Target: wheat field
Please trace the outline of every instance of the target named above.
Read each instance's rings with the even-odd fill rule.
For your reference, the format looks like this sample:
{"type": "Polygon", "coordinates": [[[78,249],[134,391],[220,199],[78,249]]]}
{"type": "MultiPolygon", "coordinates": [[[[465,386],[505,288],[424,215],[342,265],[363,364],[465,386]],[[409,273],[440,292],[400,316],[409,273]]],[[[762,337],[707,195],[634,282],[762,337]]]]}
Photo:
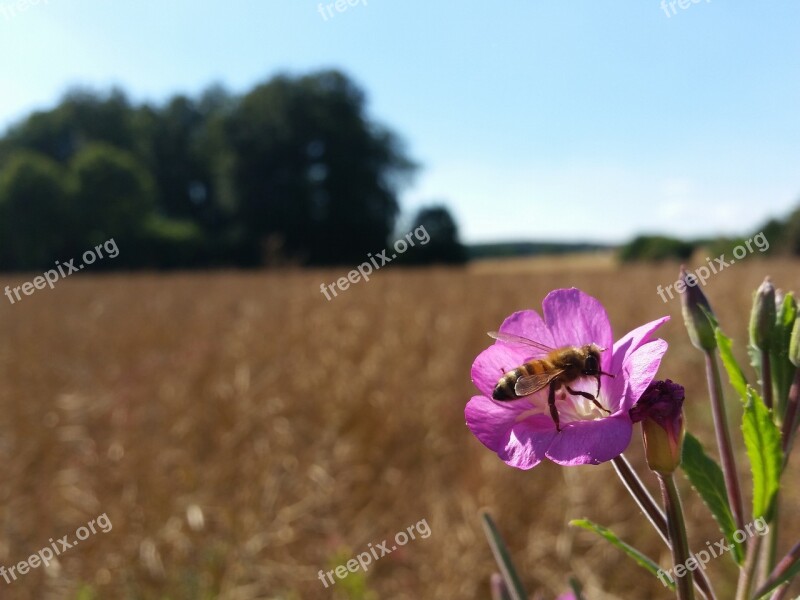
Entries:
{"type": "MultiPolygon", "coordinates": [[[[715,453],[701,354],[688,343],[677,300],[661,302],[655,287],[676,281],[677,264],[620,267],[610,260],[583,257],[554,264],[544,260],[416,270],[387,267],[327,302],[319,287],[346,274],[346,270],[77,275],[0,309],[0,564],[9,567],[104,513],[114,526],[63,552],[47,569],[39,567],[9,583],[0,579],[0,598],[25,599],[390,599],[489,598],[489,577],[496,570],[478,518],[479,509],[488,508],[505,536],[529,592],[549,599],[566,590],[568,576],[578,577],[591,600],[671,597],[658,581],[591,533],[566,526],[569,519],[586,517],[608,526],[666,566],[670,557],[607,465],[565,468],[545,463],[528,472],[509,468],[474,438],[464,424],[463,407],[474,392],[469,375],[473,358],[492,341],[484,334],[517,309],[541,307],[541,299],[553,288],[576,286],[600,299],[608,310],[616,338],[640,324],[668,313],[673,318],[660,333],[671,344],[659,373],[685,385],[688,427],[715,453]],[[431,531],[327,589],[317,577],[424,519],[431,531]]],[[[751,293],[768,273],[783,290],[800,290],[800,264],[751,257],[714,276],[704,289],[742,359],[751,293]]],[[[708,512],[679,474],[693,547],[721,538],[708,512]]],[[[796,460],[787,475],[780,548],[784,551],[800,533],[796,517],[799,480],[796,460]]],[[[742,481],[749,487],[749,473],[738,429],[739,401],[726,389],[742,481]]],[[[723,556],[708,566],[712,579],[735,581],[733,562],[723,556]]],[[[638,467],[643,463],[638,427],[627,454],[638,467]]],[[[32,278],[3,275],[2,287],[32,278]]],[[[724,584],[717,588],[721,599],[732,597],[724,584]]],[[[653,492],[655,479],[639,468],[653,492]]]]}

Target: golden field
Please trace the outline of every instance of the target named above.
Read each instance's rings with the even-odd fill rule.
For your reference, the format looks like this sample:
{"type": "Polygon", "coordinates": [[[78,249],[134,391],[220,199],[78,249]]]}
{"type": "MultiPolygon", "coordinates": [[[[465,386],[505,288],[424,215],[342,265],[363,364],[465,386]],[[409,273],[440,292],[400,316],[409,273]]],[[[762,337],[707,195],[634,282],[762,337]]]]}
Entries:
{"type": "MultiPolygon", "coordinates": [[[[660,333],[671,344],[658,375],[686,385],[688,426],[715,455],[702,357],[688,342],[677,299],[663,304],[655,289],[677,279],[677,264],[621,267],[602,257],[475,264],[464,269],[411,270],[388,267],[326,302],[318,286],[347,274],[346,270],[100,275],[83,272],[11,305],[3,296],[0,312],[0,563],[8,568],[105,512],[114,528],[88,537],[47,570],[40,567],[8,584],[0,578],[0,599],[273,599],[326,598],[447,599],[488,598],[488,580],[495,568],[478,519],[478,509],[488,508],[504,534],[531,595],[538,589],[548,600],[566,589],[570,574],[582,581],[590,600],[670,598],[660,583],[599,538],[567,526],[569,519],[587,517],[607,526],[666,566],[670,555],[620,485],[610,465],[563,468],[547,463],[525,472],[508,467],[474,438],[464,424],[463,407],[474,391],[469,376],[472,359],[492,341],[484,334],[517,309],[536,308],[553,288],[577,286],[605,303],[617,338],[633,327],[668,313],[673,319],[660,333]],[[370,569],[326,589],[316,576],[425,519],[431,531],[370,565],[370,569]]],[[[749,257],[712,277],[704,289],[742,358],[752,291],[768,273],[779,288],[800,290],[800,264],[749,257]]],[[[706,509],[679,475],[694,548],[722,537],[706,509]]],[[[797,459],[785,479],[781,551],[799,537],[797,459]]],[[[728,403],[743,484],[751,481],[738,429],[739,403],[728,388],[728,403]]],[[[708,569],[713,580],[736,581],[731,559],[713,560],[708,569]]],[[[638,427],[627,454],[636,465],[643,464],[638,427]]],[[[33,278],[4,275],[2,287],[33,278]]],[[[717,589],[721,600],[733,597],[723,583],[717,589]]],[[[639,469],[654,492],[654,477],[639,469]]]]}

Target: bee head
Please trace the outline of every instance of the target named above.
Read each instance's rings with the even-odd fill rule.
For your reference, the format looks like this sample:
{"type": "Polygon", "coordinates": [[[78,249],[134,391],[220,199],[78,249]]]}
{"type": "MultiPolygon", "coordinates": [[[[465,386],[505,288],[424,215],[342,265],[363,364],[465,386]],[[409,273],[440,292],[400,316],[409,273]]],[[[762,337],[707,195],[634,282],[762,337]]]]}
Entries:
{"type": "Polygon", "coordinates": [[[586,354],[586,358],[584,364],[584,372],[588,374],[595,374],[600,373],[601,369],[600,364],[600,355],[605,349],[600,347],[595,344],[589,344],[583,347],[586,354]]]}

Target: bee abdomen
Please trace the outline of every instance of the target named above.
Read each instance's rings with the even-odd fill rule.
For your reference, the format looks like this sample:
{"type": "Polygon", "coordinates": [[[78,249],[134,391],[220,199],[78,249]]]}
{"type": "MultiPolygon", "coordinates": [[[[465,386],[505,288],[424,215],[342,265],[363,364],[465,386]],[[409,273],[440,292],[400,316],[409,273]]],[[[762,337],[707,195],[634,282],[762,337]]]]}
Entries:
{"type": "Polygon", "coordinates": [[[507,373],[502,377],[493,390],[493,399],[498,400],[511,400],[517,398],[514,388],[517,379],[516,370],[507,373]]]}
{"type": "Polygon", "coordinates": [[[523,364],[517,368],[507,372],[503,376],[498,382],[493,391],[493,399],[498,400],[513,400],[521,397],[516,393],[515,388],[516,383],[519,378],[535,374],[539,374],[545,372],[549,365],[544,363],[544,361],[532,361],[523,364]]]}

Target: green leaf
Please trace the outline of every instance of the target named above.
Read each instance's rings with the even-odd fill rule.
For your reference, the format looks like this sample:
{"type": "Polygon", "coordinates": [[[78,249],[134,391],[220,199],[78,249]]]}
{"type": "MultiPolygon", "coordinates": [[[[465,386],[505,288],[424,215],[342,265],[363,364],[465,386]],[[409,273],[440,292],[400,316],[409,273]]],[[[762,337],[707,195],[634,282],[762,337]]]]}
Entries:
{"type": "Polygon", "coordinates": [[[783,459],[781,444],[781,435],[762,399],[753,388],[747,387],[748,401],[744,408],[742,427],[746,449],[750,462],[753,480],[753,519],[763,517],[770,521],[774,497],[778,490],[783,459]]]}
{"type": "Polygon", "coordinates": [[[693,486],[708,507],[733,550],[732,555],[735,561],[741,565],[743,561],[743,554],[741,546],[734,538],[736,527],[726,489],[723,472],[717,463],[707,455],[699,441],[691,434],[687,432],[684,439],[681,466],[693,486]]]}
{"type": "Polygon", "coordinates": [[[480,515],[484,531],[495,559],[499,567],[509,593],[513,600],[526,600],[528,596],[523,587],[511,558],[510,554],[491,516],[486,511],[481,511],[480,515]]]}
{"type": "MultiPolygon", "coordinates": [[[[660,568],[658,564],[635,548],[622,541],[610,530],[587,519],[577,519],[569,522],[570,525],[577,526],[596,533],[624,552],[638,564],[657,577],[659,572],[665,573],[660,568]]],[[[675,590],[674,582],[668,574],[665,582],[670,590],[675,590]]]]}
{"type": "Polygon", "coordinates": [[[747,401],[747,382],[742,370],[733,355],[732,350],[732,341],[722,331],[719,327],[715,327],[715,335],[720,353],[721,359],[729,378],[731,384],[740,396],[743,403],[747,401]]]}

